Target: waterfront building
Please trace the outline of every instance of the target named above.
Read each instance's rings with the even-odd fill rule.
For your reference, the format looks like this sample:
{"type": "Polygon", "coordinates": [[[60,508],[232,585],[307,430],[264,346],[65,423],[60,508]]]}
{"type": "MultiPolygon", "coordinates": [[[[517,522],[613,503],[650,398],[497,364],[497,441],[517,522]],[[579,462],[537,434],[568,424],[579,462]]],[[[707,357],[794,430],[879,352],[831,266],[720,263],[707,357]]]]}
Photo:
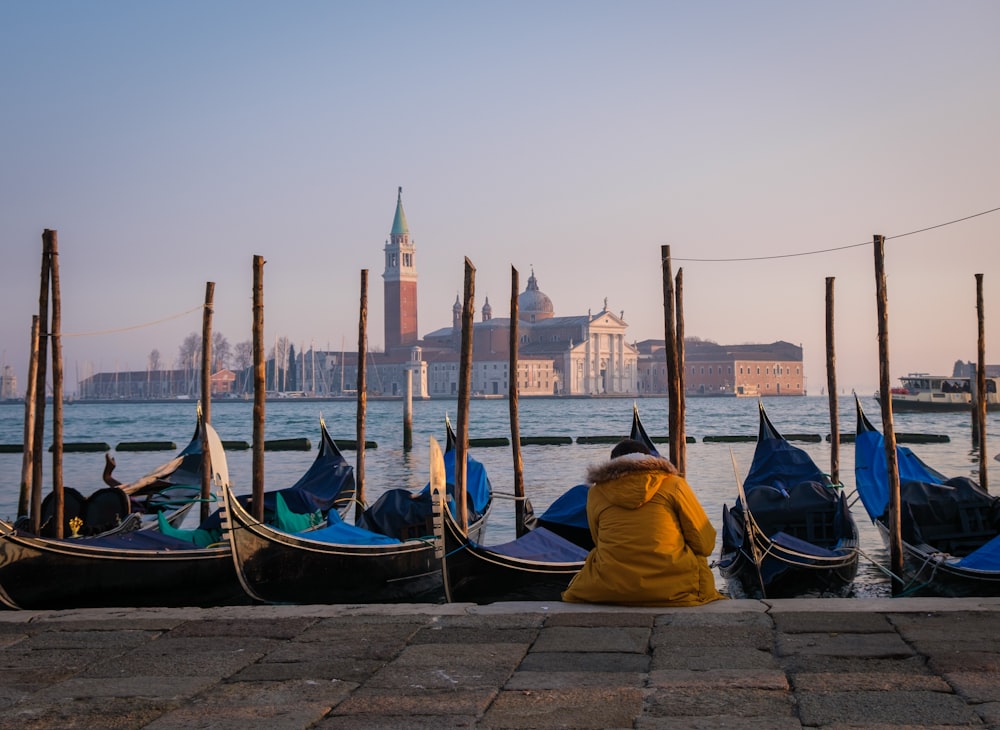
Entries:
{"type": "Polygon", "coordinates": [[[17,399],[19,396],[17,389],[17,380],[14,368],[10,365],[4,364],[0,373],[0,400],[10,400],[17,399]]]}
{"type": "MultiPolygon", "coordinates": [[[[605,297],[601,311],[558,317],[552,300],[541,290],[533,269],[523,292],[518,295],[518,381],[519,396],[604,396],[661,395],[666,393],[666,370],[663,340],[628,342],[624,311],[612,312],[605,297]]],[[[366,389],[371,396],[403,397],[408,391],[416,399],[456,397],[458,389],[463,303],[457,295],[450,309],[450,324],[418,337],[418,278],[415,243],[411,237],[399,187],[389,238],[383,248],[384,350],[365,353],[366,389]]],[[[686,391],[690,395],[805,395],[802,349],[788,343],[724,346],[693,339],[686,341],[685,360],[686,391]]],[[[321,397],[355,397],[358,377],[358,353],[348,351],[310,350],[299,353],[295,363],[276,368],[273,359],[266,364],[269,390],[321,397]]],[[[511,318],[495,317],[487,295],[482,306],[479,321],[473,323],[473,362],[470,387],[475,397],[504,397],[509,391],[511,318]]],[[[201,386],[195,371],[189,370],[99,374],[84,379],[79,385],[80,398],[151,398],[196,397],[201,386]]],[[[212,376],[214,395],[248,396],[254,384],[251,369],[235,372],[223,371],[212,376]]]]}
{"type": "MultiPolygon", "coordinates": [[[[524,291],[518,297],[518,384],[520,396],[557,395],[636,395],[638,350],[626,340],[627,325],[622,315],[608,311],[607,300],[599,313],[557,318],[552,300],[540,290],[533,270],[524,291]]],[[[451,324],[416,339],[418,294],[415,252],[399,190],[390,237],[384,249],[385,350],[366,355],[366,386],[372,395],[403,396],[407,391],[407,380],[414,398],[453,397],[457,395],[463,306],[458,296],[451,308],[451,324]]],[[[510,317],[495,317],[487,296],[481,310],[481,320],[473,323],[473,361],[471,389],[476,396],[505,396],[509,389],[510,317]]],[[[304,383],[317,382],[317,394],[345,395],[354,391],[357,381],[357,353],[304,352],[304,383]]]]}
{"type": "MultiPolygon", "coordinates": [[[[802,347],[783,341],[766,344],[723,345],[690,337],[684,341],[684,389],[687,396],[801,396],[806,394],[802,347]]],[[[646,340],[636,344],[640,354],[639,375],[640,393],[644,395],[667,394],[667,380],[664,349],[664,340],[646,340]]]]}

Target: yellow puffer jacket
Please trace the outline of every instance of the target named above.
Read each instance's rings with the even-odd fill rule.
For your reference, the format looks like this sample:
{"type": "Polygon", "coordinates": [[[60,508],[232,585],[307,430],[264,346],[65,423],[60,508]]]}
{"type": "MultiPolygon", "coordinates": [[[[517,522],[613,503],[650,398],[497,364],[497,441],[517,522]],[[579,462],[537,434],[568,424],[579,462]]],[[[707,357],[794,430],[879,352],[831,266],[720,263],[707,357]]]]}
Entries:
{"type": "Polygon", "coordinates": [[[667,459],[643,454],[628,454],[588,469],[588,482],[592,483],[587,502],[588,521],[596,546],[589,554],[583,567],[562,595],[563,601],[643,606],[694,606],[725,598],[717,590],[707,559],[714,548],[716,533],[691,488],[667,459]]]}

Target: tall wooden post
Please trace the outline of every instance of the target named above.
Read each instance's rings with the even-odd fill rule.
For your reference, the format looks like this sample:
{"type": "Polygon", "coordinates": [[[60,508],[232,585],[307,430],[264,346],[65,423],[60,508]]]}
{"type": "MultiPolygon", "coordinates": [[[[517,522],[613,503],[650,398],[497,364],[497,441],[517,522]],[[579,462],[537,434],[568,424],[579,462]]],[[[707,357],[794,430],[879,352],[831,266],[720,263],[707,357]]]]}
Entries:
{"type": "Polygon", "coordinates": [[[30,351],[25,398],[25,412],[23,428],[23,448],[21,477],[17,515],[19,519],[29,515],[30,503],[32,490],[31,486],[32,464],[34,456],[32,436],[34,428],[35,410],[35,392],[38,362],[39,332],[39,323],[37,315],[32,315],[30,351]]]}
{"type": "Polygon", "coordinates": [[[461,349],[459,370],[458,407],[458,429],[455,453],[455,496],[459,511],[459,522],[464,533],[468,528],[468,512],[466,488],[470,401],[471,397],[471,377],[473,354],[473,327],[475,280],[476,269],[469,259],[465,257],[464,291],[461,336],[461,349]]]}
{"type": "Polygon", "coordinates": [[[368,283],[368,269],[362,269],[360,281],[360,294],[356,394],[357,401],[356,416],[356,462],[355,475],[357,500],[355,516],[355,522],[360,521],[366,501],[365,488],[365,437],[367,394],[366,376],[368,283]]]}
{"type": "Polygon", "coordinates": [[[266,383],[266,367],[264,347],[264,311],[263,280],[265,259],[261,256],[256,254],[253,258],[253,297],[252,310],[253,318],[252,331],[254,386],[252,475],[252,512],[255,519],[262,523],[264,519],[264,462],[266,383]]]}
{"type": "Polygon", "coordinates": [[[200,518],[203,522],[209,515],[209,501],[211,493],[212,468],[207,426],[211,424],[211,383],[212,361],[212,324],[214,293],[215,282],[206,282],[206,288],[203,315],[202,343],[201,382],[201,399],[203,416],[202,443],[201,504],[200,518]]]}
{"type": "Polygon", "coordinates": [[[61,341],[61,299],[59,273],[57,232],[53,230],[45,230],[49,237],[52,309],[51,316],[51,349],[53,392],[53,439],[52,452],[54,509],[55,531],[56,538],[64,538],[65,505],[63,483],[63,361],[61,341]]]}
{"type": "Polygon", "coordinates": [[[410,451],[412,448],[412,422],[413,418],[412,414],[413,406],[412,402],[413,394],[413,376],[412,361],[406,366],[405,377],[405,389],[404,402],[403,425],[403,447],[404,451],[410,451]]]}
{"type": "Polygon", "coordinates": [[[43,482],[44,427],[46,403],[46,389],[48,346],[50,330],[49,311],[51,261],[51,240],[50,231],[46,229],[42,236],[43,247],[41,265],[39,305],[38,315],[40,327],[38,363],[35,390],[35,415],[32,452],[33,456],[32,469],[31,532],[39,535],[41,527],[41,509],[43,482]]]}
{"type": "Polygon", "coordinates": [[[988,481],[986,453],[986,420],[988,395],[986,381],[985,338],[984,315],[983,274],[979,273],[975,275],[977,287],[978,352],[977,383],[976,415],[979,437],[979,478],[982,488],[988,491],[988,481]]]}
{"type": "Polygon", "coordinates": [[[874,242],[876,285],[877,291],[879,362],[880,378],[879,393],[881,408],[889,490],[889,532],[890,566],[892,574],[892,593],[895,597],[902,592],[903,586],[901,578],[903,569],[903,559],[900,516],[900,484],[891,400],[891,380],[889,366],[889,344],[886,282],[884,252],[884,235],[874,235],[874,242]]]}
{"type": "Polygon", "coordinates": [[[677,406],[678,414],[677,422],[678,436],[678,453],[676,466],[681,476],[686,475],[686,403],[685,380],[685,351],[683,305],[683,269],[679,268],[675,278],[675,344],[677,355],[677,382],[678,402],[677,406]]]}
{"type": "Polygon", "coordinates": [[[511,270],[511,282],[508,385],[509,415],[512,447],[515,505],[515,520],[516,536],[520,538],[525,532],[525,488],[519,430],[519,359],[518,355],[519,341],[518,327],[519,317],[519,273],[512,265],[511,270]]]}
{"type": "Polygon", "coordinates": [[[834,289],[835,277],[826,277],[826,358],[828,401],[830,413],[831,435],[831,479],[834,484],[840,484],[839,465],[840,441],[839,410],[837,390],[835,344],[834,321],[834,289]]]}
{"type": "Polygon", "coordinates": [[[665,244],[661,248],[661,263],[663,287],[665,345],[668,397],[669,460],[676,465],[680,457],[680,444],[678,439],[681,431],[680,416],[680,393],[679,366],[677,350],[674,283],[671,269],[670,246],[665,244]]]}

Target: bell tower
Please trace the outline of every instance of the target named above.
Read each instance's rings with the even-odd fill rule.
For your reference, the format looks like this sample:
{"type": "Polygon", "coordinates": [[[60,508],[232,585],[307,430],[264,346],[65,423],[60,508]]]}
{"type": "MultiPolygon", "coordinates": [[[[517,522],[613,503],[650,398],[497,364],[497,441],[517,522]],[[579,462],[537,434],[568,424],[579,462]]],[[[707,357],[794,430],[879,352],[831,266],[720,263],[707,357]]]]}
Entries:
{"type": "Polygon", "coordinates": [[[418,341],[417,328],[417,273],[415,263],[415,247],[410,238],[409,231],[401,200],[402,188],[399,186],[396,209],[390,236],[385,245],[384,294],[384,321],[385,349],[387,353],[395,349],[411,346],[418,341]]]}

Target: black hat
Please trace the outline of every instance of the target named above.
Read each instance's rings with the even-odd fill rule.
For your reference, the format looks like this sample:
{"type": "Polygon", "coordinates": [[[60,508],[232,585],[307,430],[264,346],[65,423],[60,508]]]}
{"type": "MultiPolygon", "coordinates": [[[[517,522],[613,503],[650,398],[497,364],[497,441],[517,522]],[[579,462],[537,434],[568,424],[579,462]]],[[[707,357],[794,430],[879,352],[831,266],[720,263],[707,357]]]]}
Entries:
{"type": "Polygon", "coordinates": [[[637,453],[649,455],[651,453],[649,449],[646,445],[639,441],[627,438],[616,444],[611,453],[612,459],[629,454],[637,453]]]}

